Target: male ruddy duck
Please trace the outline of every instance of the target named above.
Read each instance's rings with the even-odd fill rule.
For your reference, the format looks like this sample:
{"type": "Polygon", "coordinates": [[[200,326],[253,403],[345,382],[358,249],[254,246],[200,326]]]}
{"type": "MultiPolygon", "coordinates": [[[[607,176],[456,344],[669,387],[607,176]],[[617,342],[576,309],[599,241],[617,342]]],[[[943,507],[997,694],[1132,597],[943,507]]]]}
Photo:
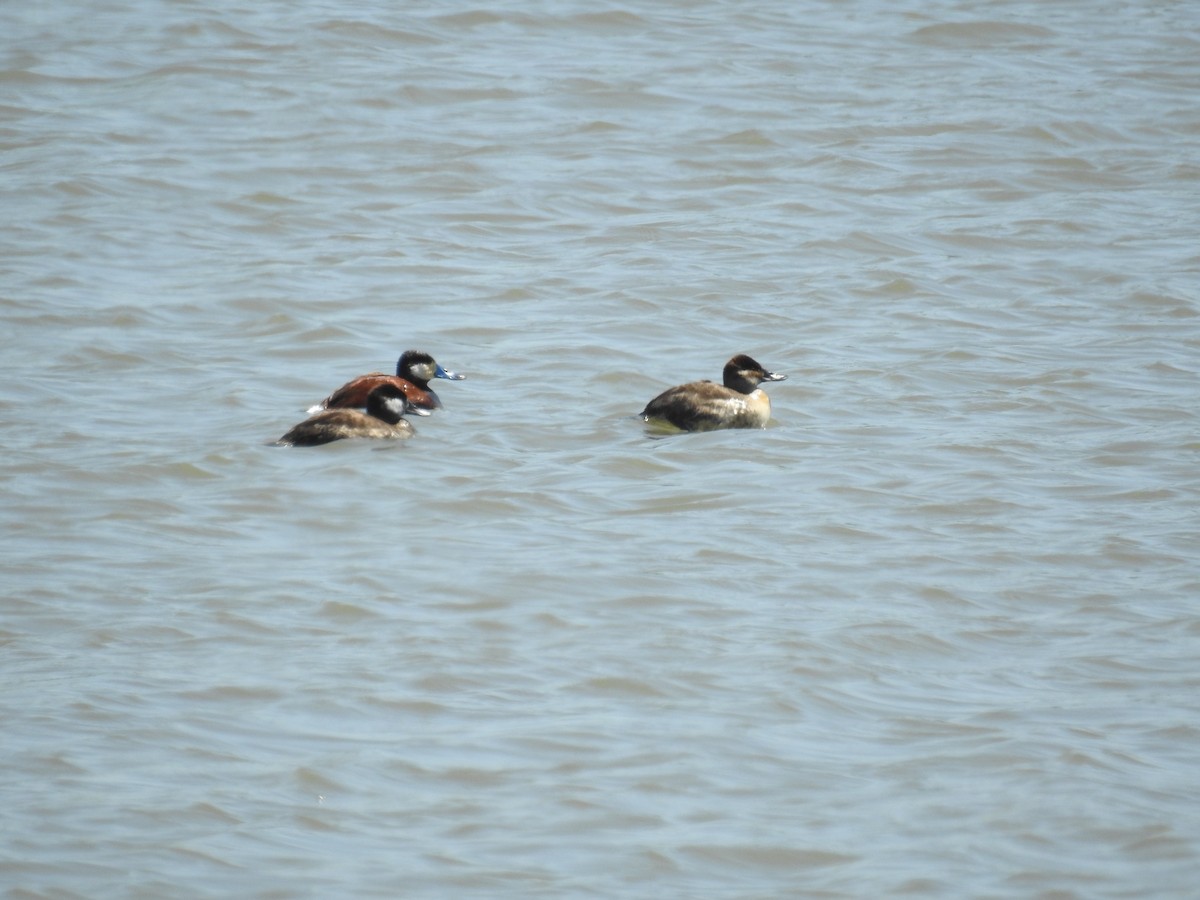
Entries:
{"type": "Polygon", "coordinates": [[[313,446],[350,438],[389,439],[409,439],[415,432],[413,426],[402,417],[409,407],[402,388],[386,383],[372,389],[366,399],[366,412],[345,408],[324,410],[297,424],[275,443],[284,446],[313,446]]]}
{"type": "Polygon", "coordinates": [[[429,381],[435,378],[450,380],[463,380],[465,376],[444,369],[426,352],[415,350],[407,350],[399,357],[395,376],[377,372],[361,376],[345,384],[308,411],[314,413],[324,409],[363,408],[372,389],[382,384],[392,384],[400,388],[409,403],[409,411],[417,415],[426,416],[433,410],[443,407],[440,399],[429,387],[429,381]]]}
{"type": "Polygon", "coordinates": [[[731,428],[763,428],[770,419],[771,407],[769,396],[758,386],[762,382],[786,380],[786,375],[769,372],[750,356],[742,354],[729,359],[724,368],[722,386],[706,380],[672,387],[650,401],[640,415],[646,422],[666,422],[685,431],[695,432],[731,428]]]}

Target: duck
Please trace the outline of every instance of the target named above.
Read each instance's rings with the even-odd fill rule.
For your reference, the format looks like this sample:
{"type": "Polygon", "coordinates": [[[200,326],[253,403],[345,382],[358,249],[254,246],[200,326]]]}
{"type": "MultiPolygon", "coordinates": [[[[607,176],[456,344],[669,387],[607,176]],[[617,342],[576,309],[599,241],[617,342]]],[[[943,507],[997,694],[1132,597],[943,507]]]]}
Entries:
{"type": "Polygon", "coordinates": [[[366,399],[366,412],[356,409],[340,408],[323,410],[294,426],[274,444],[281,446],[314,446],[351,438],[403,440],[411,438],[415,433],[412,423],[401,417],[408,411],[409,404],[403,389],[395,384],[383,383],[372,389],[366,399]]]}
{"type": "Polygon", "coordinates": [[[403,352],[398,359],[395,376],[377,372],[360,376],[340,387],[319,403],[307,410],[311,415],[326,409],[361,408],[366,406],[367,397],[373,388],[385,383],[393,384],[402,390],[409,404],[409,412],[426,417],[435,409],[443,408],[440,399],[429,386],[429,381],[438,378],[454,381],[462,380],[467,376],[444,369],[430,354],[423,351],[410,349],[403,352]]]}
{"type": "Polygon", "coordinates": [[[738,354],[724,365],[722,385],[706,380],[687,383],[670,388],[652,399],[639,415],[644,421],[654,424],[666,423],[682,431],[699,432],[733,428],[764,428],[771,416],[771,404],[768,395],[758,386],[762,383],[786,380],[787,376],[769,371],[747,354],[738,354]]]}

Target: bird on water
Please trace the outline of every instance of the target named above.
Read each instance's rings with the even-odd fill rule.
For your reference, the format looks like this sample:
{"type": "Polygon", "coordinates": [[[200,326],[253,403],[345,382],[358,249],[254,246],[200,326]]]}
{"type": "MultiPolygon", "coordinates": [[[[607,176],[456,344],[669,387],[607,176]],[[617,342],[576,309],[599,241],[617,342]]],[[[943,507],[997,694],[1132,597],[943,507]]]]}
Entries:
{"type": "Polygon", "coordinates": [[[787,376],[769,371],[749,355],[741,354],[730,359],[724,366],[722,385],[706,380],[679,385],[668,389],[650,401],[639,415],[644,421],[654,424],[666,423],[684,431],[697,432],[731,428],[763,428],[771,418],[771,404],[768,395],[758,386],[762,383],[786,380],[787,376]]]}
{"type": "Polygon", "coordinates": [[[399,440],[411,438],[415,432],[412,424],[403,418],[409,407],[403,390],[397,385],[385,383],[374,388],[366,398],[366,412],[356,409],[344,408],[324,410],[297,424],[274,443],[283,446],[315,446],[339,440],[357,438],[399,440]]]}

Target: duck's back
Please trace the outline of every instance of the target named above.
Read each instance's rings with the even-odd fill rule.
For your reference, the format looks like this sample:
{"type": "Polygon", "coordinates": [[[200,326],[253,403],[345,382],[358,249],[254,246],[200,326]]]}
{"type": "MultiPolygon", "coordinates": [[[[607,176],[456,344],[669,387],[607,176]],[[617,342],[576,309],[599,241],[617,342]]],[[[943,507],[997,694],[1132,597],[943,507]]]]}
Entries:
{"type": "Polygon", "coordinates": [[[313,446],[350,438],[385,439],[407,439],[413,435],[414,429],[408,421],[402,419],[394,425],[356,409],[332,409],[317,414],[295,426],[277,442],[282,445],[303,446],[313,446]]]}
{"type": "Polygon", "coordinates": [[[312,410],[323,409],[359,408],[366,406],[368,396],[375,388],[385,384],[395,385],[403,392],[410,405],[422,409],[435,409],[441,407],[440,400],[433,391],[422,388],[399,376],[382,373],[371,373],[359,377],[337,389],[312,410]]]}
{"type": "Polygon", "coordinates": [[[704,431],[728,428],[761,428],[770,420],[770,401],[765,391],[758,390],[745,394],[709,381],[700,381],[677,386],[669,389],[650,401],[640,415],[647,420],[663,420],[685,431],[704,431]]]}

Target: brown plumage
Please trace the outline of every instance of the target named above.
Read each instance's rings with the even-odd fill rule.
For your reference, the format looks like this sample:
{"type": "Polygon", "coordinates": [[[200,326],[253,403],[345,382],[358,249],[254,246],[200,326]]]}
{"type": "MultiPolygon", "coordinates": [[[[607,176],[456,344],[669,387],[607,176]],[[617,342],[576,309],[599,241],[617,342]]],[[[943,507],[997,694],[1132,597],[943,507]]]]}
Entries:
{"type": "Polygon", "coordinates": [[[366,400],[367,412],[356,409],[334,409],[322,411],[297,424],[275,443],[287,446],[313,446],[350,438],[385,439],[409,439],[415,432],[412,425],[402,417],[407,410],[407,401],[402,390],[394,384],[384,384],[372,389],[366,400]]]}
{"type": "Polygon", "coordinates": [[[771,409],[769,397],[759,386],[760,382],[782,381],[788,376],[767,371],[754,359],[744,354],[733,357],[725,364],[722,385],[707,380],[689,383],[670,388],[650,401],[640,415],[647,422],[665,422],[685,431],[706,431],[729,428],[763,428],[770,419],[771,409]]]}
{"type": "Polygon", "coordinates": [[[308,410],[311,414],[323,409],[352,408],[365,408],[367,398],[371,391],[382,384],[393,384],[403,392],[409,404],[409,411],[418,415],[428,415],[430,411],[443,407],[440,399],[434,391],[429,388],[429,381],[435,378],[450,380],[462,380],[465,376],[443,369],[430,354],[417,350],[406,350],[398,360],[395,376],[377,372],[360,376],[343,385],[318,404],[308,410]]]}

